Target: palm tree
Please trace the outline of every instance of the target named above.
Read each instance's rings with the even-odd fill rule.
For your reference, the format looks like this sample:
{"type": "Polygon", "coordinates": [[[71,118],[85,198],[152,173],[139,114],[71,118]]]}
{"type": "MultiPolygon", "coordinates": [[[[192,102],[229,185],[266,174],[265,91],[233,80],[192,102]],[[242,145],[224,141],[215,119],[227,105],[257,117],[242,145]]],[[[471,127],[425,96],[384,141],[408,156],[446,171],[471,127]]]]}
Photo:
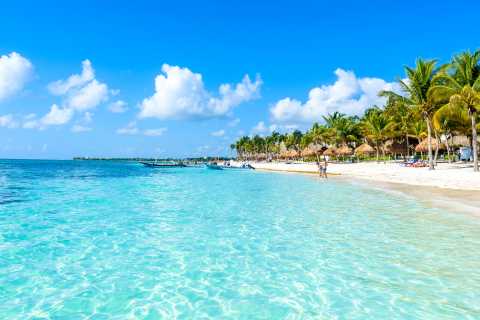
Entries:
{"type": "Polygon", "coordinates": [[[427,129],[428,147],[429,169],[434,171],[434,165],[432,149],[432,118],[433,114],[438,107],[438,100],[433,100],[433,95],[429,94],[429,91],[432,87],[432,80],[439,70],[436,67],[436,60],[429,60],[417,59],[415,68],[405,67],[407,78],[407,80],[399,80],[399,84],[406,95],[400,95],[392,91],[384,91],[380,92],[380,96],[385,96],[414,108],[417,113],[420,114],[426,123],[427,129]]]}
{"type": "Polygon", "coordinates": [[[358,117],[347,117],[344,113],[334,112],[333,114],[329,114],[323,117],[326,123],[327,128],[329,128],[334,132],[336,142],[345,145],[349,142],[357,141],[360,134],[358,124],[358,117]]]}
{"type": "Polygon", "coordinates": [[[405,140],[407,151],[407,158],[410,154],[409,131],[411,124],[414,119],[414,115],[411,109],[408,104],[406,104],[404,100],[400,100],[388,99],[385,109],[385,113],[391,117],[396,124],[396,128],[399,134],[399,137],[405,138],[405,140]]]}
{"type": "Polygon", "coordinates": [[[471,123],[472,147],[474,162],[474,171],[479,172],[478,160],[477,139],[477,125],[476,121],[480,107],[480,51],[476,51],[475,53],[465,52],[454,57],[452,62],[446,70],[438,74],[434,79],[435,83],[430,94],[435,98],[444,100],[448,98],[448,102],[443,108],[458,108],[467,110],[471,123]]]}
{"type": "Polygon", "coordinates": [[[364,132],[365,136],[374,142],[376,146],[376,150],[377,162],[379,161],[379,151],[382,147],[382,153],[385,158],[385,150],[383,146],[384,142],[391,136],[393,128],[395,124],[392,118],[386,115],[381,109],[376,108],[374,109],[367,110],[366,115],[363,119],[361,123],[362,128],[364,132]]]}
{"type": "Polygon", "coordinates": [[[454,134],[465,135],[469,133],[470,127],[469,123],[470,119],[467,110],[462,108],[453,108],[447,104],[435,112],[433,119],[433,125],[435,129],[446,137],[445,141],[449,158],[449,162],[451,162],[451,156],[450,158],[451,150],[449,140],[454,134]]]}

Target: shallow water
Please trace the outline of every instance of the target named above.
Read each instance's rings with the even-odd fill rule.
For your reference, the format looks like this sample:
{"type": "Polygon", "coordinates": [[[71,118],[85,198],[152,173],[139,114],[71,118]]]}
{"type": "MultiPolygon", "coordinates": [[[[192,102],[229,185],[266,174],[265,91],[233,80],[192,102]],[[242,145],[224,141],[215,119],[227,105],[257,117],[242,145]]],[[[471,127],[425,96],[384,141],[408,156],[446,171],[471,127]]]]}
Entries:
{"type": "Polygon", "coordinates": [[[342,181],[325,181],[309,176],[242,171],[218,171],[199,168],[171,169],[152,169],[129,163],[82,161],[4,161],[0,162],[0,319],[203,319],[210,318],[237,319],[480,319],[480,218],[427,207],[414,199],[342,181]]]}

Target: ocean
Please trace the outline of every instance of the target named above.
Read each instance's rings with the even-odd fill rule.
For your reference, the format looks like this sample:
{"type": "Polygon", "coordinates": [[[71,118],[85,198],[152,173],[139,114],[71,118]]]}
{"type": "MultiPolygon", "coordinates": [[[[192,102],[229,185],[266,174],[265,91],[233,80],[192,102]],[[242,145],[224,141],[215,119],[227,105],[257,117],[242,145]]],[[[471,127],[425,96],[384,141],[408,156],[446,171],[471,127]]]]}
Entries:
{"type": "Polygon", "coordinates": [[[245,170],[210,170],[203,168],[147,168],[135,163],[99,161],[0,160],[0,319],[480,319],[480,218],[429,207],[417,199],[338,179],[321,180],[315,176],[273,173],[245,170]]]}

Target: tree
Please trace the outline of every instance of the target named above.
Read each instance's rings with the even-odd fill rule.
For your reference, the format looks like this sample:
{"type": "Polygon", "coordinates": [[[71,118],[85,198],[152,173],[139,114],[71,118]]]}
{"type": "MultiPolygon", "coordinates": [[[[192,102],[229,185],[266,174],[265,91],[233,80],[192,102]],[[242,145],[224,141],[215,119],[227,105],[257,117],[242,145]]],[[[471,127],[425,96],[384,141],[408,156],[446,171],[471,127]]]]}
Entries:
{"type": "Polygon", "coordinates": [[[344,113],[334,112],[333,114],[329,114],[323,117],[326,123],[327,128],[330,128],[335,138],[335,142],[341,144],[347,144],[350,142],[357,141],[360,134],[358,124],[358,117],[347,117],[344,113]]]}
{"type": "Polygon", "coordinates": [[[476,51],[475,53],[465,52],[454,57],[452,62],[445,71],[438,74],[434,79],[435,84],[430,93],[435,99],[444,100],[448,98],[448,103],[443,107],[446,108],[462,109],[467,110],[471,123],[472,148],[474,161],[474,171],[479,172],[478,159],[477,125],[476,121],[480,107],[480,51],[476,51]]]}
{"type": "Polygon", "coordinates": [[[414,119],[414,115],[411,109],[407,103],[403,100],[393,99],[388,99],[385,109],[385,113],[390,116],[395,123],[395,129],[397,129],[400,137],[404,137],[406,145],[407,151],[407,157],[411,156],[410,155],[409,131],[411,124],[414,119]]]}
{"type": "Polygon", "coordinates": [[[385,141],[389,138],[395,125],[391,117],[387,116],[382,110],[378,109],[373,109],[367,110],[366,116],[362,120],[361,125],[365,136],[374,142],[376,146],[376,150],[377,162],[379,161],[379,151],[381,147],[383,155],[385,157],[385,152],[384,145],[385,141]]]}
{"type": "Polygon", "coordinates": [[[407,105],[414,109],[417,113],[421,115],[425,122],[427,127],[427,134],[429,166],[429,170],[434,170],[434,165],[432,149],[432,118],[433,114],[438,107],[438,100],[432,99],[433,95],[429,94],[429,90],[431,90],[433,77],[440,71],[436,67],[436,60],[428,60],[418,59],[416,62],[415,68],[405,67],[407,78],[407,80],[399,80],[399,83],[405,95],[401,95],[391,91],[383,91],[379,94],[382,96],[386,96],[396,101],[407,105]]]}

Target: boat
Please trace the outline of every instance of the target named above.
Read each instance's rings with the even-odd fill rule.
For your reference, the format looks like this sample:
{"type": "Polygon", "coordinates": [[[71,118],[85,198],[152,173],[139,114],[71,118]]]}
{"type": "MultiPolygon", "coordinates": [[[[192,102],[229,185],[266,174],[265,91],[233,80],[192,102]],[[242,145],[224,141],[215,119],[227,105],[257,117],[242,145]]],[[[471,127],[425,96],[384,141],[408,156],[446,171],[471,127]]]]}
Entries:
{"type": "Polygon", "coordinates": [[[147,167],[159,167],[163,168],[180,167],[186,167],[186,165],[182,163],[164,163],[150,162],[140,161],[140,163],[147,167]]]}
{"type": "Polygon", "coordinates": [[[207,163],[205,164],[207,169],[218,170],[223,170],[224,167],[217,164],[218,163],[212,162],[214,163],[207,163]]]}

